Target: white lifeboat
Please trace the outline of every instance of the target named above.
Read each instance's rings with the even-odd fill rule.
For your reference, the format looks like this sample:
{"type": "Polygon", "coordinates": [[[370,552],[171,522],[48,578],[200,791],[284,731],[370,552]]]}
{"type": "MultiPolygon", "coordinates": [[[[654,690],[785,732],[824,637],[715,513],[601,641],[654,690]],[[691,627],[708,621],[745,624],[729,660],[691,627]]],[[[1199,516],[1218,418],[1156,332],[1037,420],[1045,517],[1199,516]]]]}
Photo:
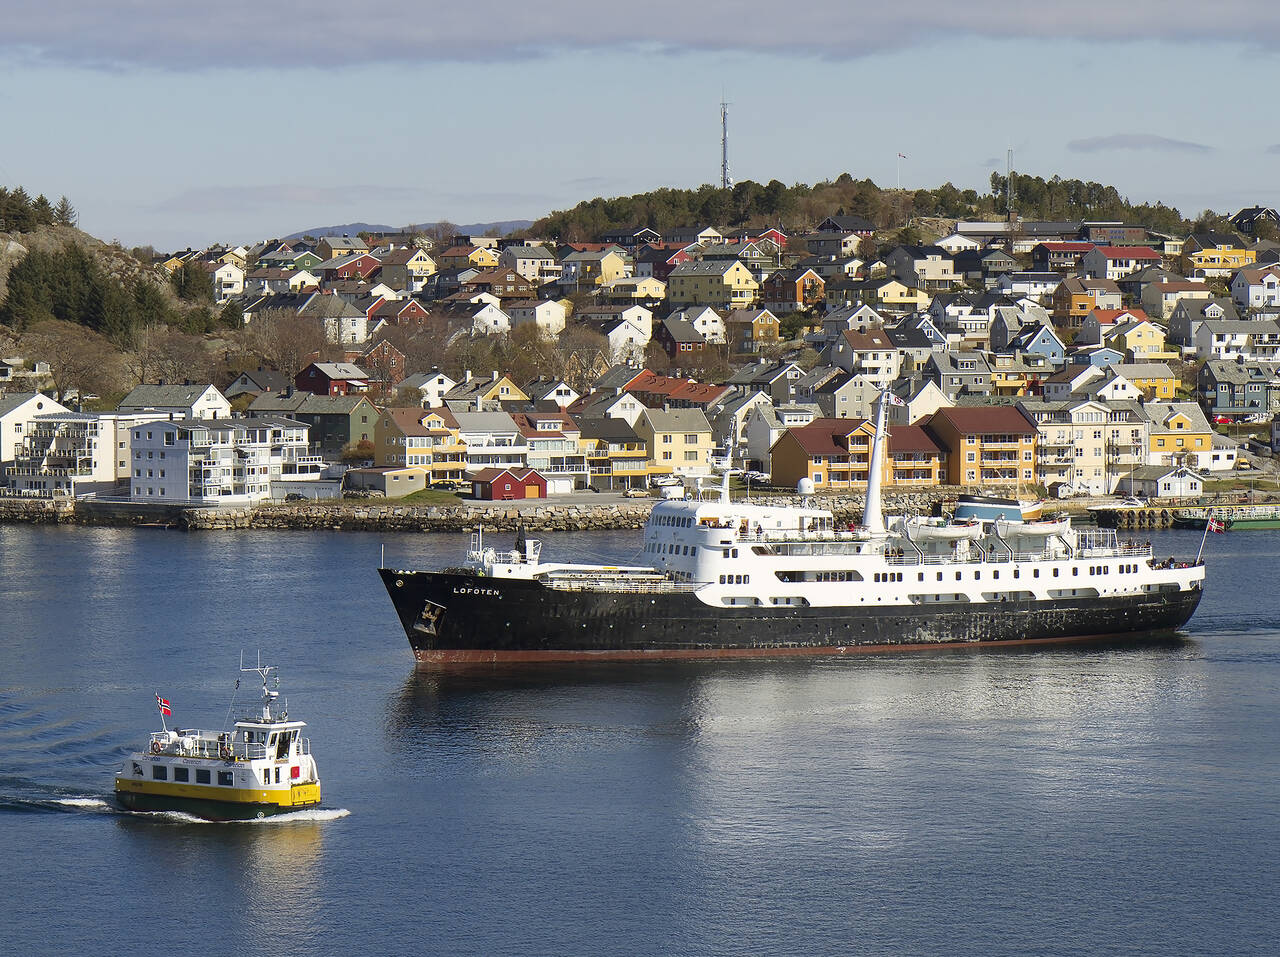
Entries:
{"type": "Polygon", "coordinates": [[[1062,535],[1070,529],[1070,519],[1068,515],[1053,519],[1020,522],[1000,520],[995,523],[997,533],[1002,537],[1049,537],[1062,535]]]}
{"type": "Polygon", "coordinates": [[[944,519],[921,517],[905,517],[900,520],[900,531],[915,541],[950,541],[975,540],[981,537],[983,533],[982,523],[977,520],[948,521],[944,519]]]}

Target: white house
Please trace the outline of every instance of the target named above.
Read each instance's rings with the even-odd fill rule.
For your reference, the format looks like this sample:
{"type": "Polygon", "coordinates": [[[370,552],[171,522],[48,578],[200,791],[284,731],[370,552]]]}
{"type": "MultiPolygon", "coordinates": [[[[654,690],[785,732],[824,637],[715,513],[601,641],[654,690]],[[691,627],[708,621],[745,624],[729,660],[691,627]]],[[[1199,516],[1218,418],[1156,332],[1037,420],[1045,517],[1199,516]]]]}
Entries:
{"type": "Polygon", "coordinates": [[[1117,280],[1149,265],[1160,265],[1161,255],[1148,247],[1112,246],[1096,246],[1081,257],[1078,269],[1081,278],[1117,280]]]}
{"type": "Polygon", "coordinates": [[[723,317],[715,309],[708,306],[685,308],[672,313],[668,318],[683,319],[689,322],[701,335],[704,341],[708,343],[721,344],[725,342],[725,326],[723,317]]]}
{"type": "Polygon", "coordinates": [[[555,339],[563,332],[566,322],[566,309],[562,301],[550,299],[522,300],[513,302],[507,305],[506,309],[512,328],[517,328],[529,324],[536,325],[544,339],[555,339]]]}
{"type": "Polygon", "coordinates": [[[55,411],[36,415],[25,428],[22,445],[5,471],[9,488],[21,494],[47,496],[113,492],[119,484],[128,482],[130,456],[129,449],[129,429],[137,423],[155,418],[153,413],[84,413],[69,411],[55,411]]]}
{"type": "Polygon", "coordinates": [[[214,419],[229,418],[231,414],[230,402],[213,384],[157,384],[143,383],[133,388],[119,404],[117,411],[121,413],[157,413],[157,418],[161,417],[173,420],[186,419],[214,419]]]}
{"type": "Polygon", "coordinates": [[[1261,268],[1246,268],[1238,271],[1232,281],[1230,287],[1232,298],[1238,307],[1243,310],[1255,310],[1280,307],[1280,265],[1261,268]]]}
{"type": "Polygon", "coordinates": [[[164,420],[136,423],[131,430],[130,497],[135,502],[214,504],[249,504],[270,498],[272,480],[316,479],[325,465],[323,458],[309,454],[309,426],[293,420],[273,417],[247,419],[197,420],[164,420]]]}
{"type": "Polygon", "coordinates": [[[244,292],[245,271],[233,262],[210,264],[209,270],[211,275],[215,302],[222,303],[244,292]]]}
{"type": "Polygon", "coordinates": [[[19,452],[36,416],[51,413],[66,413],[71,411],[60,403],[39,393],[14,393],[0,394],[0,467],[11,464],[19,452]]]}
{"type": "Polygon", "coordinates": [[[999,276],[996,284],[999,291],[1003,294],[1015,297],[1024,296],[1041,303],[1050,298],[1061,283],[1063,277],[1059,273],[1052,271],[1025,271],[1005,273],[999,276]]]}
{"type": "Polygon", "coordinates": [[[403,390],[415,390],[421,397],[421,404],[424,409],[440,407],[444,405],[444,396],[459,383],[438,369],[433,369],[429,372],[415,373],[395,385],[396,392],[403,390]]]}
{"type": "Polygon", "coordinates": [[[1204,360],[1223,359],[1253,361],[1271,361],[1280,355],[1280,323],[1274,320],[1203,320],[1195,330],[1195,346],[1197,358],[1204,360]]]}

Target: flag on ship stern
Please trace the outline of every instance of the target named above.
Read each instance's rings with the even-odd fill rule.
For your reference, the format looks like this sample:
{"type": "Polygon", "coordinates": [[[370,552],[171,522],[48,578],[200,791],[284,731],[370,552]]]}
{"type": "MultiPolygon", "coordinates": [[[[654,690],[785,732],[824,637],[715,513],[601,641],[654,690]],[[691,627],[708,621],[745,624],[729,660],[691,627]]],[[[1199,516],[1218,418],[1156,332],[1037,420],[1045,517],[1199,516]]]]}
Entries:
{"type": "Polygon", "coordinates": [[[172,713],[169,699],[162,698],[157,692],[155,696],[159,711],[164,715],[172,716],[172,713]]]}

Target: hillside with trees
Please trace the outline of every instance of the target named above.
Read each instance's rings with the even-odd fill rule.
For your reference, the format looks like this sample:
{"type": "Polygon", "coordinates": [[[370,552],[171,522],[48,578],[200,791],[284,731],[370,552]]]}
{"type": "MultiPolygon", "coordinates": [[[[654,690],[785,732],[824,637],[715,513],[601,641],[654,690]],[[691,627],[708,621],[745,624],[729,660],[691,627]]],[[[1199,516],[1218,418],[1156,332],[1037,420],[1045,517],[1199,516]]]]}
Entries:
{"type": "MultiPolygon", "coordinates": [[[[589,241],[607,230],[637,225],[662,231],[681,225],[710,224],[749,228],[778,225],[789,231],[804,231],[831,214],[862,216],[880,229],[905,227],[917,218],[999,218],[1007,215],[1005,175],[992,173],[989,192],[958,188],[948,182],[934,189],[900,190],[882,188],[869,179],[857,180],[847,172],[831,181],[787,186],[776,179],[762,185],[747,179],[726,190],[706,184],[694,189],[661,189],[625,197],[597,198],[583,202],[568,210],[555,212],[534,223],[527,233],[567,241],[589,241]]],[[[1190,226],[1177,209],[1160,204],[1136,204],[1123,197],[1115,187],[1056,176],[1049,179],[1015,172],[1012,176],[1014,210],[1023,218],[1072,221],[1084,219],[1117,220],[1141,223],[1155,230],[1177,234],[1190,226]]]]}

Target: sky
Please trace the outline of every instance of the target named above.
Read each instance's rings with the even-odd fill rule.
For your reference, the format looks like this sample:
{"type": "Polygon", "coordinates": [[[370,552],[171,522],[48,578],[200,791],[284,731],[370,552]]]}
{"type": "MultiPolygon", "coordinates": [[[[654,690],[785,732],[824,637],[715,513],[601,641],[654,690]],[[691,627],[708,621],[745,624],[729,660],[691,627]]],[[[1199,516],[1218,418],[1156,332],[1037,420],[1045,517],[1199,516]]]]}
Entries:
{"type": "Polygon", "coordinates": [[[533,219],[585,199],[720,181],[720,100],[729,102],[729,151],[733,179],[814,183],[847,172],[885,186],[986,188],[1011,148],[1018,172],[1106,182],[1134,201],[1162,201],[1193,217],[1205,208],[1230,213],[1244,205],[1280,205],[1275,193],[1280,140],[1267,108],[1280,64],[1280,5],[1230,0],[1209,4],[1172,0],[1086,0],[1049,6],[1017,0],[917,0],[912,5],[839,0],[648,1],[635,7],[570,0],[477,4],[390,0],[366,7],[328,0],[159,5],[150,0],[29,4],[0,0],[0,184],[70,198],[85,230],[101,238],[166,250],[219,242],[246,243],[330,224],[533,219]]]}

